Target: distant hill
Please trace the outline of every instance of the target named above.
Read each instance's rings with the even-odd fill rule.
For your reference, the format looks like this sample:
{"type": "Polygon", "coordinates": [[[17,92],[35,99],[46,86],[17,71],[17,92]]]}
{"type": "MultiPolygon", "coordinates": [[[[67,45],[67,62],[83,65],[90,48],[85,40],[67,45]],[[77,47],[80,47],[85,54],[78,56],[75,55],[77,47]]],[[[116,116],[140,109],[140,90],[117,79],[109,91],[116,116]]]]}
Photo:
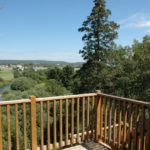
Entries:
{"type": "Polygon", "coordinates": [[[77,62],[73,63],[62,61],[52,61],[38,60],[0,60],[0,65],[4,65],[11,64],[15,65],[16,64],[27,64],[42,65],[59,65],[57,64],[62,65],[68,65],[79,66],[83,65],[84,62],[77,62]]]}

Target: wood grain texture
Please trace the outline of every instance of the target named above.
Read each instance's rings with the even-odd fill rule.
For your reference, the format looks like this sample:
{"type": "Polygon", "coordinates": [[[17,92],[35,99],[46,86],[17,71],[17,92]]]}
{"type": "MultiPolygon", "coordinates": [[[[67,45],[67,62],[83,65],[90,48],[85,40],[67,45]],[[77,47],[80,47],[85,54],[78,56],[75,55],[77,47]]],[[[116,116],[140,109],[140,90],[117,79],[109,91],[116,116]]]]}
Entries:
{"type": "Polygon", "coordinates": [[[44,142],[43,128],[43,102],[41,100],[40,105],[40,127],[41,141],[41,150],[43,150],[44,142]]]}
{"type": "Polygon", "coordinates": [[[27,104],[23,103],[23,128],[24,132],[23,130],[24,134],[24,150],[28,149],[27,148],[27,137],[26,124],[26,105],[27,104]]]}
{"type": "Polygon", "coordinates": [[[85,139],[84,130],[85,132],[85,97],[83,97],[82,100],[82,141],[86,140],[85,139]]]}
{"type": "Polygon", "coordinates": [[[8,150],[11,150],[11,131],[10,118],[10,105],[7,105],[7,128],[8,132],[7,130],[8,134],[8,150]]]}
{"type": "Polygon", "coordinates": [[[79,116],[80,112],[78,111],[80,111],[79,106],[79,98],[77,98],[77,143],[79,143],[79,118],[80,120],[79,116]]]}
{"type": "Polygon", "coordinates": [[[0,150],[4,149],[3,148],[2,137],[2,116],[1,113],[2,115],[1,109],[1,105],[0,107],[0,150]]]}
{"type": "Polygon", "coordinates": [[[53,105],[53,119],[54,121],[53,125],[54,135],[53,139],[54,137],[54,144],[53,142],[54,148],[56,148],[57,138],[57,130],[56,117],[56,100],[54,100],[53,105]]]}
{"type": "Polygon", "coordinates": [[[62,119],[62,100],[60,100],[59,105],[60,109],[59,114],[60,112],[59,121],[60,121],[59,126],[60,130],[59,128],[60,132],[59,135],[60,133],[60,140],[59,138],[60,142],[59,145],[60,143],[60,147],[62,147],[62,139],[63,133],[62,128],[63,130],[62,119]]]}
{"type": "Polygon", "coordinates": [[[36,98],[33,96],[30,97],[31,103],[31,150],[35,150],[37,147],[37,137],[36,122],[36,98]]]}
{"type": "Polygon", "coordinates": [[[18,127],[19,129],[18,118],[18,104],[15,104],[15,121],[16,135],[16,150],[19,150],[19,130],[18,127]]]}
{"type": "Polygon", "coordinates": [[[71,102],[71,144],[74,144],[74,99],[72,99],[71,102]]]}
{"type": "Polygon", "coordinates": [[[50,150],[50,103],[51,102],[47,101],[47,149],[50,150]]]}
{"type": "Polygon", "coordinates": [[[65,110],[66,108],[65,115],[65,126],[66,124],[65,129],[65,137],[66,135],[65,140],[65,144],[68,145],[68,99],[66,99],[66,104],[65,108],[66,106],[65,110]]]}

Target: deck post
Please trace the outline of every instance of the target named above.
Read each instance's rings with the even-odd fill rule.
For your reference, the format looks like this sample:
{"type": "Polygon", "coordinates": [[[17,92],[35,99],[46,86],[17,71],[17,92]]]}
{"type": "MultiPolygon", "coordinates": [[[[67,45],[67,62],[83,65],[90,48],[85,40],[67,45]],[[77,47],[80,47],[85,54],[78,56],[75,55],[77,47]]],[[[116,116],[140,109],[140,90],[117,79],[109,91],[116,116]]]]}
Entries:
{"type": "Polygon", "coordinates": [[[36,100],[35,96],[31,96],[30,98],[31,102],[31,150],[33,150],[37,149],[37,139],[36,124],[36,100]]]}
{"type": "Polygon", "coordinates": [[[100,115],[101,110],[100,112],[101,106],[101,101],[102,103],[101,96],[99,95],[101,92],[102,91],[98,90],[95,92],[97,93],[96,104],[96,131],[95,138],[96,142],[99,142],[100,138],[99,140],[100,132],[100,126],[101,122],[100,124],[101,118],[100,120],[101,114],[100,115]]]}

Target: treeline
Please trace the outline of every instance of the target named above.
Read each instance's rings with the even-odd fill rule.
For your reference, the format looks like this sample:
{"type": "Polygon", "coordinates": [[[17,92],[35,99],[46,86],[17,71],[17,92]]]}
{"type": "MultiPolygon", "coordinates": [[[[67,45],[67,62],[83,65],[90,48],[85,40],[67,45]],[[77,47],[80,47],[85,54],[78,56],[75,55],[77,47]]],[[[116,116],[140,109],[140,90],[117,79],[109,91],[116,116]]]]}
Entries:
{"type": "Polygon", "coordinates": [[[135,40],[132,46],[119,46],[113,45],[112,49],[107,50],[107,53],[104,58],[104,62],[97,63],[97,61],[88,61],[82,66],[80,70],[74,72],[74,68],[71,66],[66,66],[62,69],[56,67],[52,69],[34,71],[32,68],[24,70],[25,71],[14,70],[14,79],[11,84],[11,88],[4,91],[2,95],[4,100],[18,99],[27,98],[31,95],[34,95],[38,97],[43,97],[56,95],[73,94],[92,92],[98,89],[106,93],[125,97],[138,99],[146,101],[150,101],[150,36],[145,36],[141,42],[135,40]]]}
{"type": "Polygon", "coordinates": [[[44,65],[52,65],[57,66],[58,64],[61,65],[69,65],[76,66],[80,66],[84,63],[82,62],[77,62],[73,63],[62,61],[53,61],[39,60],[0,60],[0,65],[9,65],[7,64],[12,65],[16,65],[20,64],[23,65],[21,64],[26,65],[41,65],[39,66],[44,65]]]}
{"type": "Polygon", "coordinates": [[[74,74],[75,74],[74,69],[72,66],[66,66],[62,69],[56,68],[51,69],[34,71],[34,69],[32,68],[26,69],[23,71],[17,70],[19,69],[14,70],[14,79],[11,84],[11,89],[9,89],[5,90],[2,94],[2,96],[4,100],[20,99],[29,98],[30,95],[34,95],[37,97],[44,97],[61,95],[68,94],[72,93],[73,82],[73,78],[74,74]]]}

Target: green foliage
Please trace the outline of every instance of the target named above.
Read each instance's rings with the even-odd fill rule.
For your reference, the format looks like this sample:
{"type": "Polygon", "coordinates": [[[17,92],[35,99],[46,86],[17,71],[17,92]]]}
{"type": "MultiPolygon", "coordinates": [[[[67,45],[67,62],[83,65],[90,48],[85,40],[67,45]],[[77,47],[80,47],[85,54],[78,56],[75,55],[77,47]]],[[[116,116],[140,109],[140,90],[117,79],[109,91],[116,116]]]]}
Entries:
{"type": "Polygon", "coordinates": [[[46,84],[46,88],[49,93],[51,93],[51,95],[56,95],[54,96],[63,95],[66,93],[69,93],[67,91],[59,81],[53,79],[49,80],[46,84]]]}
{"type": "Polygon", "coordinates": [[[35,81],[32,79],[24,77],[21,77],[16,79],[12,82],[11,87],[11,89],[14,90],[24,91],[27,90],[36,85],[36,81],[35,81]]]}
{"type": "Polygon", "coordinates": [[[111,14],[110,10],[106,9],[105,2],[105,0],[94,0],[94,6],[91,13],[87,18],[87,20],[83,22],[83,24],[81,28],[79,28],[79,32],[83,32],[85,33],[82,38],[83,42],[84,40],[85,45],[81,51],[80,49],[80,53],[82,54],[83,59],[87,61],[82,67],[80,71],[78,72],[78,76],[81,80],[81,87],[79,91],[82,92],[89,92],[93,91],[97,89],[101,89],[102,85],[103,79],[101,75],[102,71],[106,67],[107,52],[113,45],[113,41],[117,36],[117,32],[116,30],[120,27],[113,21],[109,21],[108,19],[110,14],[111,14]]]}
{"type": "Polygon", "coordinates": [[[47,78],[50,79],[56,79],[57,81],[61,81],[63,73],[62,70],[57,67],[53,68],[55,69],[49,69],[47,72],[47,78]]]}
{"type": "Polygon", "coordinates": [[[103,61],[106,51],[109,50],[109,49],[113,43],[113,40],[117,37],[117,33],[116,29],[120,28],[119,27],[114,21],[109,21],[108,19],[111,14],[111,12],[110,10],[105,8],[105,0],[94,0],[94,6],[90,15],[91,16],[88,16],[86,21],[84,21],[82,26],[83,27],[79,28],[79,32],[83,32],[85,33],[82,38],[82,39],[85,43],[85,47],[84,45],[83,50],[79,50],[82,55],[83,59],[89,61],[94,60],[99,61],[103,61]]]}
{"type": "Polygon", "coordinates": [[[65,87],[70,90],[71,90],[73,82],[73,77],[75,73],[74,72],[74,68],[71,66],[65,66],[62,71],[63,73],[62,78],[62,82],[64,86],[65,87]]]}
{"type": "Polygon", "coordinates": [[[35,71],[31,68],[29,69],[27,69],[23,71],[22,76],[33,79],[34,80],[38,82],[39,83],[45,82],[47,77],[46,76],[46,71],[42,70],[35,71]]]}

